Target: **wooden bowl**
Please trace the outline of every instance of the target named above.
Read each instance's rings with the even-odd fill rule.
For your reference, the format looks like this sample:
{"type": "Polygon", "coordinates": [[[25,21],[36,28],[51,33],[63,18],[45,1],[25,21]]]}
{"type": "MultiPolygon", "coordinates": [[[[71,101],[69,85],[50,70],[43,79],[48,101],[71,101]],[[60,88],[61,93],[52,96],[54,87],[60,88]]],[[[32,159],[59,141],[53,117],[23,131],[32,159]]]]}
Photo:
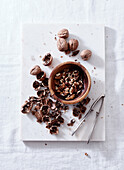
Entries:
{"type": "Polygon", "coordinates": [[[88,94],[90,90],[91,86],[91,80],[90,75],[86,68],[82,65],[81,64],[76,62],[68,61],[69,62],[65,62],[60,64],[54,68],[50,75],[48,85],[49,83],[49,86],[50,92],[53,98],[61,102],[61,103],[68,104],[74,104],[82,101],[88,94]],[[60,72],[64,69],[66,68],[75,68],[84,74],[85,79],[84,80],[84,91],[83,89],[82,93],[80,93],[78,97],[77,97],[72,100],[64,100],[60,98],[56,95],[55,90],[54,78],[56,74],[56,73],[60,72]]]}

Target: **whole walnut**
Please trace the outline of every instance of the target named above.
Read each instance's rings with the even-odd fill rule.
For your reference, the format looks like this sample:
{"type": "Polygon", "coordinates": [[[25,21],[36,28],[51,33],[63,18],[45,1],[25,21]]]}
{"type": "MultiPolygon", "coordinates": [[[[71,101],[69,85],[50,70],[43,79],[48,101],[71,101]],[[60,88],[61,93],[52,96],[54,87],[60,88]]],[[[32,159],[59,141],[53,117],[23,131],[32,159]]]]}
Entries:
{"type": "Polygon", "coordinates": [[[63,29],[58,32],[58,37],[61,38],[65,38],[65,39],[69,37],[69,31],[67,29],[63,29]]]}
{"type": "Polygon", "coordinates": [[[67,41],[63,38],[59,38],[57,42],[57,47],[59,51],[64,51],[68,50],[68,45],[67,41]]]}
{"type": "Polygon", "coordinates": [[[78,46],[78,40],[74,39],[70,39],[69,42],[69,49],[72,51],[76,50],[78,46]]]}
{"type": "Polygon", "coordinates": [[[86,49],[87,50],[83,50],[80,54],[80,55],[84,61],[85,61],[89,60],[92,54],[92,52],[90,50],[86,49]]]}
{"type": "Polygon", "coordinates": [[[41,70],[40,66],[37,65],[33,67],[30,72],[31,75],[38,75],[41,71],[41,70]]]}

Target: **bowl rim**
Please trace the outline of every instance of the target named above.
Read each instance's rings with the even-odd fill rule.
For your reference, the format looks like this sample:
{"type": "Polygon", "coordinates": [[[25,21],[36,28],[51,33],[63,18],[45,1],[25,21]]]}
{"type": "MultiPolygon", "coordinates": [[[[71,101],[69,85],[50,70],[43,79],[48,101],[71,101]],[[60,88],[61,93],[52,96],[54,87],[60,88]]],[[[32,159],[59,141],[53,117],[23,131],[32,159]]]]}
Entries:
{"type": "Polygon", "coordinates": [[[54,99],[60,101],[61,103],[68,104],[75,104],[82,101],[85,97],[86,98],[90,90],[91,86],[91,78],[89,73],[87,69],[81,64],[77,62],[69,61],[65,62],[64,62],[56,66],[52,71],[49,77],[48,84],[51,95],[54,99]],[[67,100],[67,101],[62,99],[57,96],[56,95],[53,89],[52,88],[52,81],[51,81],[53,74],[56,70],[64,65],[68,65],[66,64],[73,64],[78,66],[85,72],[88,79],[88,86],[85,93],[80,97],[76,98],[72,100],[67,100]]]}

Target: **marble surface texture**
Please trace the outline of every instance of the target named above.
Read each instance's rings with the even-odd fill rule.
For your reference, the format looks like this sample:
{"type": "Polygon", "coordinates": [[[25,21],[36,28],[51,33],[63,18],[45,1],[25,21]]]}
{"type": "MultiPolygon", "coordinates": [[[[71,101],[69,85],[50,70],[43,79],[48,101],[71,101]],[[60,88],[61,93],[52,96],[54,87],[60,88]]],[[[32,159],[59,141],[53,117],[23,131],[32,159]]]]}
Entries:
{"type": "MultiPolygon", "coordinates": [[[[105,38],[104,25],[92,24],[22,24],[22,55],[21,57],[22,61],[21,84],[21,102],[22,104],[27,100],[29,96],[37,96],[35,91],[32,86],[32,83],[36,80],[35,76],[31,76],[29,73],[32,67],[39,65],[46,73],[48,78],[52,70],[59,64],[68,61],[75,61],[75,59],[83,65],[89,71],[91,78],[91,87],[90,92],[88,96],[91,100],[87,106],[86,114],[87,113],[93,102],[100,96],[105,94],[105,38]],[[79,42],[78,50],[82,51],[82,49],[86,48],[90,49],[93,53],[91,59],[87,61],[83,61],[80,56],[80,52],[76,57],[69,57],[69,55],[65,55],[64,52],[60,52],[57,48],[57,41],[55,40],[55,36],[59,30],[63,28],[67,28],[69,30],[70,34],[68,39],[77,38],[79,42]],[[53,61],[51,65],[47,67],[43,65],[42,60],[40,56],[44,56],[49,51],[53,57],[53,61]],[[63,58],[60,57],[63,56],[63,58]]],[[[29,113],[29,115],[21,114],[21,139],[24,141],[87,141],[91,132],[96,114],[96,111],[99,111],[100,103],[95,106],[94,110],[86,120],[84,126],[83,124],[74,136],[71,135],[78,125],[80,123],[81,119],[80,120],[72,115],[73,105],[70,105],[68,111],[62,114],[65,121],[63,125],[59,129],[59,135],[52,135],[49,133],[47,128],[45,128],[45,124],[43,122],[42,124],[36,123],[36,118],[29,113]],[[76,121],[73,127],[68,127],[67,123],[71,121],[74,118],[76,121]]],[[[105,103],[104,101],[102,109],[100,113],[92,136],[90,141],[105,141],[105,103]]]]}

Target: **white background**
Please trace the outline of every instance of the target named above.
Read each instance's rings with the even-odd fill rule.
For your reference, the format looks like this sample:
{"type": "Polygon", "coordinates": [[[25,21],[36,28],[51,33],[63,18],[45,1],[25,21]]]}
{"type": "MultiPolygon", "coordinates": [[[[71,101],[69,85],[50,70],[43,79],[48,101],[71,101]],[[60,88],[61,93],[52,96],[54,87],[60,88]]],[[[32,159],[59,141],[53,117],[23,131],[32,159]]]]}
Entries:
{"type": "Polygon", "coordinates": [[[0,170],[23,170],[40,170],[38,169],[49,170],[74,170],[76,169],[81,170],[85,169],[90,170],[100,170],[104,169],[111,170],[123,170],[124,164],[124,107],[122,105],[124,102],[124,57],[123,58],[124,50],[124,0],[59,0],[0,0],[0,170]],[[84,142],[47,142],[47,146],[44,142],[26,142],[24,143],[19,140],[20,120],[20,80],[21,36],[21,23],[71,23],[100,23],[105,24],[106,28],[106,107],[106,142],[93,142],[88,145],[84,142]],[[85,157],[85,151],[89,154],[91,158],[85,157]]]}

